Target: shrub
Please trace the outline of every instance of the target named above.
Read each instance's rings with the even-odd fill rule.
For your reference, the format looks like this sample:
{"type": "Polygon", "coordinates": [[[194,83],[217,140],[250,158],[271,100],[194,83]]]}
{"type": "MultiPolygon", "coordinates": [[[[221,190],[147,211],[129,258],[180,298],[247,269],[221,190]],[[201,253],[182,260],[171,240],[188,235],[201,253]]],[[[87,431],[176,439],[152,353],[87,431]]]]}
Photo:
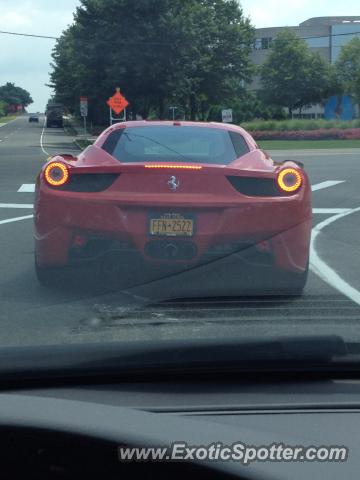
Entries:
{"type": "Polygon", "coordinates": [[[332,139],[360,139],[360,128],[349,128],[345,129],[339,128],[331,128],[327,129],[308,130],[288,131],[283,131],[279,130],[275,131],[252,131],[251,134],[255,140],[309,140],[332,139]]]}
{"type": "Polygon", "coordinates": [[[250,132],[257,131],[311,131],[325,129],[325,130],[334,129],[351,129],[360,127],[360,119],[349,121],[334,120],[314,119],[306,120],[308,119],[295,119],[293,120],[287,120],[277,121],[273,120],[265,121],[244,122],[241,126],[250,132]]]}

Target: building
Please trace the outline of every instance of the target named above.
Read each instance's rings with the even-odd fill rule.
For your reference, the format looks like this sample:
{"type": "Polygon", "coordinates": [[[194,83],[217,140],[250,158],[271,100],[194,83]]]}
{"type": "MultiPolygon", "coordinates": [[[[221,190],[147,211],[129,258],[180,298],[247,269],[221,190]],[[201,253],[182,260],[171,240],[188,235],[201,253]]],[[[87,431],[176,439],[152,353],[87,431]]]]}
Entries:
{"type": "MultiPolygon", "coordinates": [[[[331,64],[335,62],[339,54],[342,47],[353,38],[360,35],[360,16],[355,17],[351,16],[343,16],[339,17],[317,17],[311,18],[303,22],[298,26],[278,27],[260,28],[256,30],[256,39],[251,57],[253,62],[257,65],[261,65],[264,61],[267,55],[272,41],[279,33],[285,29],[290,29],[306,42],[312,51],[319,53],[321,57],[331,64]]],[[[325,109],[321,106],[315,106],[310,109],[305,110],[303,115],[312,117],[323,116],[325,109]]],[[[250,88],[255,89],[260,88],[260,82],[257,77],[250,88]]]]}

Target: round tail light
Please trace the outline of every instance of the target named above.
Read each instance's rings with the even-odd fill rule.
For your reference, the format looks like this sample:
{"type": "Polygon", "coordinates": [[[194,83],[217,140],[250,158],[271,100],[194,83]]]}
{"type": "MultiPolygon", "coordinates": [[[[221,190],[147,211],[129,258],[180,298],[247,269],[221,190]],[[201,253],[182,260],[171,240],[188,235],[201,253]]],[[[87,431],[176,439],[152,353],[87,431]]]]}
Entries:
{"type": "Polygon", "coordinates": [[[286,168],[281,170],[277,177],[277,181],[278,185],[282,191],[289,193],[293,193],[297,191],[301,187],[303,179],[301,173],[297,169],[293,168],[286,168]]]}
{"type": "Polygon", "coordinates": [[[46,167],[44,172],[44,176],[47,183],[52,186],[59,186],[64,185],[68,181],[69,177],[69,171],[67,167],[63,163],[59,162],[50,162],[46,167]]]}

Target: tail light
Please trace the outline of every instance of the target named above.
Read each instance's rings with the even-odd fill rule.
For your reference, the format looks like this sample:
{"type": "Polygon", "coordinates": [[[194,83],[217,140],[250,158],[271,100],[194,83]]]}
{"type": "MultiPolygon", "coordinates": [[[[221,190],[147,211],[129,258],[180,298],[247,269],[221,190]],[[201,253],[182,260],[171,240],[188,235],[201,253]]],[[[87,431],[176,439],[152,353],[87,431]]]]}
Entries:
{"type": "Polygon", "coordinates": [[[46,181],[50,186],[57,187],[66,184],[69,179],[69,171],[66,165],[60,162],[50,162],[46,167],[44,171],[44,176],[46,181]]]}
{"type": "Polygon", "coordinates": [[[294,193],[301,187],[302,183],[302,175],[297,169],[293,168],[286,168],[282,170],[278,173],[277,181],[278,185],[282,191],[289,193],[294,193]]]}

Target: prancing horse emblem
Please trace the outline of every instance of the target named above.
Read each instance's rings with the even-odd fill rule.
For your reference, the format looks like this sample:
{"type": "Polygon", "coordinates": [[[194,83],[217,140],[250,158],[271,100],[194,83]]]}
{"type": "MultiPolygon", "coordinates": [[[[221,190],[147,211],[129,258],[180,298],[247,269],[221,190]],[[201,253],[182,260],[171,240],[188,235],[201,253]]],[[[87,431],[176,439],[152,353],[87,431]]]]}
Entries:
{"type": "Polygon", "coordinates": [[[180,182],[175,176],[171,176],[168,181],[167,183],[172,191],[176,191],[180,184],[180,182]]]}

